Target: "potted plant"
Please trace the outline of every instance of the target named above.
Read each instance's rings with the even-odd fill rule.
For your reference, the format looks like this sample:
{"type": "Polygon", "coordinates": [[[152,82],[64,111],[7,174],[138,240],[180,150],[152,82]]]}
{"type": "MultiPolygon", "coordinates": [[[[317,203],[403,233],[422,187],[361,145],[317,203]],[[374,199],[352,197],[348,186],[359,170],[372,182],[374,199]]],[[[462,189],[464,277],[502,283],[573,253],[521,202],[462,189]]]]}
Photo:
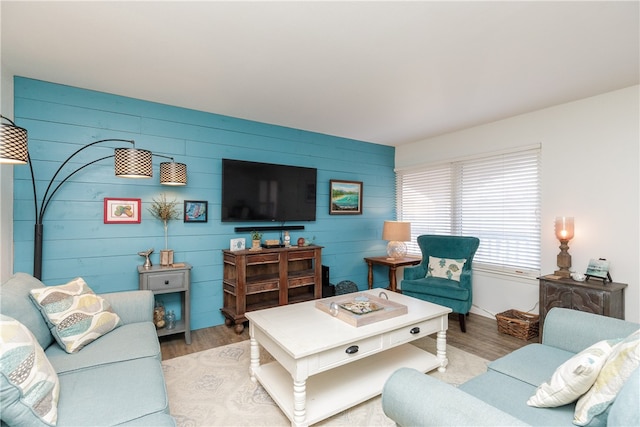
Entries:
{"type": "Polygon", "coordinates": [[[251,250],[260,250],[261,248],[261,240],[263,235],[264,234],[256,230],[255,230],[251,232],[252,245],[251,250]]]}
{"type": "Polygon", "coordinates": [[[163,192],[158,200],[154,198],[151,207],[148,209],[152,216],[162,221],[165,235],[165,250],[161,250],[160,263],[161,265],[165,266],[173,264],[173,250],[168,249],[168,222],[171,220],[175,220],[181,217],[178,206],[178,202],[174,199],[173,201],[168,201],[165,194],[163,192]]]}

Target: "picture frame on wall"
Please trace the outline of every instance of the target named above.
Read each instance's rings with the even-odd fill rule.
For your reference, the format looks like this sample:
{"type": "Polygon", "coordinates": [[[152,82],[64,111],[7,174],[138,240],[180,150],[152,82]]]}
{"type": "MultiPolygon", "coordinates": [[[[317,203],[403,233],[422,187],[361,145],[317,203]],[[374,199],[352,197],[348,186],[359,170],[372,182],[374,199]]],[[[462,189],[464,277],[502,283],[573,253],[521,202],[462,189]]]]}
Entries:
{"type": "Polygon", "coordinates": [[[104,198],[104,224],[132,224],[141,223],[141,199],[131,198],[104,198]]]}
{"type": "Polygon", "coordinates": [[[184,200],[184,222],[187,223],[195,222],[196,223],[206,223],[208,220],[208,202],[206,201],[184,200]]]}
{"type": "Polygon", "coordinates": [[[329,215],[358,215],[362,214],[363,190],[363,183],[359,181],[330,180],[330,189],[329,193],[330,197],[330,205],[329,215]]]}

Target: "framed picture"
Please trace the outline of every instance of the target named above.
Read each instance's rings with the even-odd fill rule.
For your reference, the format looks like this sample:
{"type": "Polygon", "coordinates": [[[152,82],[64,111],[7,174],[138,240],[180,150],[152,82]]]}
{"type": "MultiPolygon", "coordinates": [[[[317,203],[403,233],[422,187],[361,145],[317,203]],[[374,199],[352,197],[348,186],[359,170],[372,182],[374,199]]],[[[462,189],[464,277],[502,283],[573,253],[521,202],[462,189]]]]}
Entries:
{"type": "Polygon", "coordinates": [[[231,251],[235,251],[244,250],[245,248],[245,239],[243,238],[233,238],[235,239],[230,239],[230,249],[231,251]]]}
{"type": "Polygon", "coordinates": [[[357,215],[362,213],[363,183],[359,181],[330,180],[330,209],[329,214],[336,215],[357,215]]]}
{"type": "Polygon", "coordinates": [[[602,258],[598,259],[590,259],[585,275],[588,281],[591,277],[599,279],[602,279],[605,284],[608,279],[611,283],[611,277],[609,271],[609,262],[605,259],[602,258]]]}
{"type": "Polygon", "coordinates": [[[184,222],[193,222],[206,223],[208,219],[208,201],[196,201],[184,200],[184,222]]]}
{"type": "Polygon", "coordinates": [[[125,198],[104,198],[104,224],[122,224],[141,223],[141,199],[125,198]]]}

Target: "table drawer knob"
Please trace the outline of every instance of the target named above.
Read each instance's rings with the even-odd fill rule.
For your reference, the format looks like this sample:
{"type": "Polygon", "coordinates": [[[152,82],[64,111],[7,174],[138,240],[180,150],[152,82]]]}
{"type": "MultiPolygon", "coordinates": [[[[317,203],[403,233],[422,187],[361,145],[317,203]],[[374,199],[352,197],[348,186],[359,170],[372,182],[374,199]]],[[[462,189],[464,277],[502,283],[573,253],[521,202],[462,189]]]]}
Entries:
{"type": "Polygon", "coordinates": [[[357,345],[354,345],[349,347],[344,351],[348,354],[354,354],[358,352],[359,348],[357,345]]]}
{"type": "Polygon", "coordinates": [[[420,329],[419,327],[415,327],[410,330],[410,334],[418,334],[420,333],[420,329]]]}
{"type": "Polygon", "coordinates": [[[169,285],[169,280],[165,280],[164,283],[165,285],[169,285]]]}

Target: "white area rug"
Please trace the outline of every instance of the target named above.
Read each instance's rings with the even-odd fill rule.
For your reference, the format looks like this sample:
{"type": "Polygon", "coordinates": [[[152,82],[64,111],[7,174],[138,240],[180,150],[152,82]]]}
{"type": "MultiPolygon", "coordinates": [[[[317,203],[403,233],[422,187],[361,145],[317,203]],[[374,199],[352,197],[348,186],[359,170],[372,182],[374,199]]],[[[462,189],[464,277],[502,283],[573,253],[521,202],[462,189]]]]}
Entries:
{"type": "MultiPolygon", "coordinates": [[[[252,382],[249,375],[249,364],[250,354],[248,341],[228,345],[168,360],[162,362],[169,396],[170,410],[179,427],[222,426],[287,426],[291,423],[261,386],[252,382]]],[[[315,426],[392,426],[396,425],[382,412],[380,395],[321,422],[315,426]]],[[[434,371],[428,374],[451,384],[457,385],[486,371],[486,360],[447,345],[448,368],[444,374],[434,371]]],[[[435,340],[428,337],[413,342],[419,347],[435,353],[435,340]]],[[[261,348],[261,356],[264,361],[272,360],[270,355],[261,348]]]]}

